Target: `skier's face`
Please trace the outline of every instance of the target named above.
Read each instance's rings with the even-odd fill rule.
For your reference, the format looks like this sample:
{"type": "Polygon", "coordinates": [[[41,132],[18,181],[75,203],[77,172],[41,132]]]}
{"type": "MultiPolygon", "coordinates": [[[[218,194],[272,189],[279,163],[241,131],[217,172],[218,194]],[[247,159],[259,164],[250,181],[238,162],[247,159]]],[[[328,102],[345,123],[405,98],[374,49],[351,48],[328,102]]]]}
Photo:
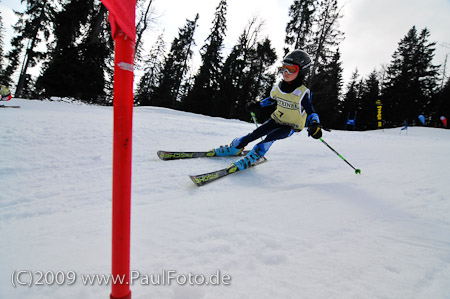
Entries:
{"type": "Polygon", "coordinates": [[[290,82],[296,79],[298,75],[298,71],[292,74],[288,73],[287,71],[283,71],[283,77],[284,81],[289,82],[290,82]]]}
{"type": "Polygon", "coordinates": [[[298,75],[299,69],[300,68],[296,65],[290,64],[285,63],[287,64],[283,64],[281,68],[281,73],[282,71],[284,81],[289,82],[293,81],[298,75]]]}

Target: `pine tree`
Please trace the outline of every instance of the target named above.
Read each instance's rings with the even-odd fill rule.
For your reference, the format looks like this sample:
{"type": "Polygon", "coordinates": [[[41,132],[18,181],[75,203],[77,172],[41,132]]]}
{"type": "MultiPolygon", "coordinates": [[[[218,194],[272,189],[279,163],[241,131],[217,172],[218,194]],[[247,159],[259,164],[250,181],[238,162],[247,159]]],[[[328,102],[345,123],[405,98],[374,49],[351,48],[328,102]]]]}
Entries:
{"type": "Polygon", "coordinates": [[[361,105],[358,111],[358,121],[359,123],[358,128],[363,130],[376,129],[377,127],[377,106],[376,102],[379,100],[380,92],[380,83],[378,79],[377,72],[374,70],[364,82],[361,87],[361,105]]]}
{"type": "Polygon", "coordinates": [[[226,28],[226,24],[227,0],[220,0],[219,4],[216,9],[214,18],[210,34],[205,41],[205,45],[201,49],[201,55],[202,63],[198,72],[194,79],[194,84],[186,99],[184,99],[182,104],[185,110],[196,113],[211,115],[212,111],[212,105],[217,94],[219,77],[221,75],[222,63],[222,51],[226,28]]]}
{"type": "MultiPolygon", "coordinates": [[[[294,0],[294,3],[290,6],[289,11],[289,17],[291,18],[286,27],[286,34],[285,43],[290,46],[291,50],[296,49],[306,49],[306,45],[311,43],[312,28],[314,21],[314,14],[316,10],[317,0],[294,0]]],[[[289,53],[289,49],[285,49],[286,55],[288,51],[289,53]]]]}
{"type": "MultiPolygon", "coordinates": [[[[359,73],[357,69],[352,73],[351,78],[347,85],[347,90],[344,96],[343,101],[339,103],[339,108],[341,115],[337,128],[344,128],[348,117],[352,119],[356,116],[360,106],[360,100],[361,82],[359,73]]],[[[356,124],[358,125],[358,121],[356,124]]]]}
{"type": "Polygon", "coordinates": [[[313,104],[321,117],[321,121],[327,126],[332,127],[337,117],[337,108],[338,100],[342,83],[342,68],[339,61],[340,55],[338,47],[343,35],[338,29],[338,21],[342,16],[336,0],[328,0],[324,1],[314,0],[295,0],[288,11],[291,18],[286,28],[286,37],[285,41],[289,49],[299,48],[306,51],[310,56],[313,62],[306,84],[313,92],[313,104]]]}
{"type": "Polygon", "coordinates": [[[186,20],[186,24],[183,28],[179,29],[178,37],[173,40],[170,51],[165,60],[162,76],[159,80],[160,83],[156,89],[152,100],[152,104],[157,106],[173,108],[179,108],[179,97],[180,91],[185,75],[189,71],[188,62],[191,58],[193,54],[191,48],[195,43],[193,38],[199,17],[198,13],[194,20],[186,20]]]}
{"type": "Polygon", "coordinates": [[[94,6],[87,25],[87,34],[85,39],[79,46],[79,50],[82,54],[82,59],[84,71],[91,74],[91,78],[83,77],[80,83],[87,87],[83,92],[81,98],[93,103],[105,105],[110,103],[107,99],[107,93],[112,97],[113,90],[113,86],[108,86],[106,78],[106,73],[113,73],[114,46],[107,18],[107,10],[105,6],[100,3],[98,5],[94,0],[94,6]]]}
{"type": "Polygon", "coordinates": [[[238,42],[233,48],[225,62],[220,80],[220,89],[214,105],[215,109],[214,115],[229,118],[237,118],[243,120],[248,120],[249,115],[245,108],[248,101],[253,100],[257,97],[265,96],[273,84],[276,76],[270,72],[269,67],[275,62],[277,58],[275,50],[271,47],[271,43],[267,38],[260,42],[258,39],[258,35],[261,29],[261,24],[256,18],[252,18],[249,23],[239,38],[238,42]]]}
{"type": "Polygon", "coordinates": [[[65,5],[55,18],[55,28],[54,33],[55,41],[50,52],[50,59],[44,66],[43,71],[36,84],[44,96],[73,97],[88,102],[103,103],[105,92],[105,73],[107,58],[112,56],[113,49],[111,38],[106,22],[107,11],[105,7],[93,0],[73,0],[65,5]]]}
{"type": "Polygon", "coordinates": [[[156,87],[160,84],[159,80],[162,76],[163,66],[164,68],[165,50],[166,46],[163,38],[163,34],[159,35],[155,44],[151,49],[144,62],[145,67],[144,71],[144,75],[140,79],[136,93],[135,100],[136,104],[144,106],[153,105],[154,100],[153,96],[156,90],[156,87]]]}
{"type": "Polygon", "coordinates": [[[387,70],[387,78],[383,87],[383,95],[384,109],[387,121],[390,126],[400,125],[406,120],[411,123],[416,120],[417,116],[426,112],[430,112],[431,100],[436,91],[438,74],[437,72],[438,66],[432,65],[432,60],[434,56],[434,47],[435,43],[428,43],[429,32],[425,27],[419,35],[414,25],[399,43],[398,48],[392,56],[392,61],[387,70]]]}
{"type": "MultiPolygon", "coordinates": [[[[225,61],[219,83],[220,88],[215,100],[215,104],[213,106],[213,115],[221,117],[228,118],[234,113],[230,110],[234,111],[234,107],[239,93],[238,86],[239,86],[243,75],[242,71],[245,64],[242,58],[243,47],[241,44],[234,46],[232,50],[225,61]]],[[[240,39],[242,39],[241,35],[240,39]]]]}
{"type": "MultiPolygon", "coordinates": [[[[20,72],[15,95],[20,98],[24,93],[28,93],[27,88],[27,81],[30,77],[27,73],[29,67],[33,67],[44,58],[44,54],[37,51],[36,47],[50,38],[53,25],[53,21],[56,11],[56,6],[55,1],[50,0],[36,1],[26,0],[27,4],[26,9],[23,13],[15,12],[19,19],[13,28],[18,34],[12,39],[11,44],[12,48],[7,55],[8,60],[8,64],[3,74],[2,81],[9,85],[12,85],[12,76],[19,66],[22,54],[24,57],[20,72]]],[[[20,2],[26,2],[23,0],[20,2]]]]}
{"type": "Polygon", "coordinates": [[[330,63],[333,58],[335,51],[343,37],[343,33],[338,30],[338,20],[342,17],[341,13],[341,9],[338,8],[337,0],[319,1],[315,23],[312,42],[306,46],[306,51],[311,55],[313,62],[311,69],[308,86],[313,86],[315,83],[318,70],[330,63]]]}
{"type": "Polygon", "coordinates": [[[338,48],[332,59],[327,65],[320,66],[313,86],[309,86],[313,92],[312,102],[316,111],[317,111],[320,116],[321,122],[325,127],[332,128],[334,127],[338,116],[338,104],[343,82],[342,75],[343,70],[341,61],[340,60],[340,52],[338,48]]]}
{"type": "Polygon", "coordinates": [[[228,118],[236,118],[248,100],[253,100],[247,97],[248,95],[245,89],[250,65],[250,61],[253,54],[253,49],[257,43],[257,37],[261,27],[256,18],[252,18],[249,23],[239,38],[237,43],[233,48],[225,63],[222,74],[220,86],[220,93],[217,100],[216,109],[223,109],[221,112],[222,116],[228,118]]]}
{"type": "Polygon", "coordinates": [[[276,79],[276,73],[269,70],[272,65],[276,62],[277,58],[276,51],[272,46],[270,41],[267,37],[257,44],[256,49],[255,56],[253,62],[253,66],[250,73],[253,75],[254,81],[254,87],[253,94],[255,94],[255,97],[262,97],[268,95],[273,86],[276,79]]]}
{"type": "MultiPolygon", "coordinates": [[[[242,87],[240,88],[234,108],[234,113],[229,117],[244,120],[249,120],[249,113],[246,109],[246,104],[250,101],[259,98],[267,97],[275,81],[275,73],[271,72],[270,68],[277,59],[277,56],[274,48],[272,48],[270,40],[267,38],[260,42],[250,49],[249,54],[247,58],[248,62],[245,74],[244,74],[242,87]]],[[[256,111],[258,117],[262,117],[264,111],[256,111]]]]}
{"type": "MultiPolygon", "coordinates": [[[[272,48],[271,41],[266,37],[265,39],[257,43],[255,52],[253,50],[253,57],[251,66],[248,75],[248,95],[243,97],[244,101],[239,102],[241,108],[237,110],[238,114],[234,117],[244,120],[248,120],[249,114],[245,107],[245,106],[250,100],[255,99],[268,97],[272,88],[276,80],[276,71],[271,71],[273,65],[277,59],[276,50],[272,48]]],[[[268,119],[275,106],[268,107],[255,111],[257,118],[263,120],[268,119]]]]}
{"type": "Polygon", "coordinates": [[[419,36],[417,58],[418,64],[415,70],[417,75],[416,84],[420,85],[421,95],[421,99],[417,99],[417,104],[424,113],[429,116],[433,116],[435,105],[433,100],[436,96],[438,92],[439,70],[440,65],[433,65],[432,60],[433,61],[436,42],[428,42],[430,35],[430,31],[426,28],[421,31],[419,36]]]}

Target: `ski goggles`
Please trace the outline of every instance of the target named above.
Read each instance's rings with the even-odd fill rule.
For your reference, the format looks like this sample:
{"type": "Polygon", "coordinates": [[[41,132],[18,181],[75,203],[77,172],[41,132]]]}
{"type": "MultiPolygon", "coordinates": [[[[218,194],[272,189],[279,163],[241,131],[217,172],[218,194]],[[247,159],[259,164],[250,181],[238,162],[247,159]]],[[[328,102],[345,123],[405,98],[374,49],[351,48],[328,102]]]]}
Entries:
{"type": "Polygon", "coordinates": [[[294,74],[298,72],[299,70],[299,66],[293,64],[283,63],[282,68],[281,66],[281,71],[282,73],[287,72],[289,74],[294,74]]]}

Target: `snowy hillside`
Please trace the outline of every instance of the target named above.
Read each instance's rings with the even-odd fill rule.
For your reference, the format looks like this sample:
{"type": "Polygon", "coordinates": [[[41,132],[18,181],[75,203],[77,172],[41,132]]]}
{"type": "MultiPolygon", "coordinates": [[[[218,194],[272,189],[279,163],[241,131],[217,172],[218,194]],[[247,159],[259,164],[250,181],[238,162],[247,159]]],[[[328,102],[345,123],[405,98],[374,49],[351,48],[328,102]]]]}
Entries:
{"type": "MultiPolygon", "coordinates": [[[[140,277],[131,287],[133,299],[235,299],[291,299],[376,299],[450,299],[450,261],[450,130],[410,127],[407,134],[399,129],[365,132],[332,131],[324,134],[324,139],[363,173],[359,175],[319,141],[309,138],[302,132],[274,144],[266,156],[269,162],[197,189],[187,176],[223,168],[235,160],[231,158],[161,161],[156,154],[156,150],[208,150],[254,130],[254,124],[203,116],[154,107],[140,107],[134,109],[131,270],[140,277]],[[143,278],[173,271],[181,277],[191,274],[208,277],[218,271],[225,278],[230,277],[229,285],[178,285],[175,280],[169,285],[146,284],[143,278]]],[[[107,275],[111,271],[112,107],[103,107],[13,99],[10,105],[22,105],[21,109],[0,109],[0,298],[109,298],[110,286],[85,282],[87,274],[107,275]],[[50,281],[53,273],[59,280],[47,286],[40,272],[50,281]],[[18,284],[31,282],[31,287],[18,284]]]]}

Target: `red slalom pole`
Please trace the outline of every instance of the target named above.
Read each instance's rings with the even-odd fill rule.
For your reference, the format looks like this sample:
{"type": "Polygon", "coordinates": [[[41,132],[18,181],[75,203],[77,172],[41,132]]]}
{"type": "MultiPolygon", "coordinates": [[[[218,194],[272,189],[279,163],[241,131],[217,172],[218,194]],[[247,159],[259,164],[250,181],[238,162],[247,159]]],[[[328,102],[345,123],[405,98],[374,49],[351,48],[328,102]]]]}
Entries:
{"type": "Polygon", "coordinates": [[[131,292],[129,283],[130,265],[130,230],[131,208],[131,173],[132,151],[132,129],[133,107],[133,75],[135,43],[121,31],[115,36],[115,59],[114,82],[114,126],[113,149],[113,167],[112,238],[112,274],[115,279],[119,280],[112,284],[110,299],[131,299],[131,292]]]}

